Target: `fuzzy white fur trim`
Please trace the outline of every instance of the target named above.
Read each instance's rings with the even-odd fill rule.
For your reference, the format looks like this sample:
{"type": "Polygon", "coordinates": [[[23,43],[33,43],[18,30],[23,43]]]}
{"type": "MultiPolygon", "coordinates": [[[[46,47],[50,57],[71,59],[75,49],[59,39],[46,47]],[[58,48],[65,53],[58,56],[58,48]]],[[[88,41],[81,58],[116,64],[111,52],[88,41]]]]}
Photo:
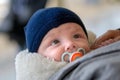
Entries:
{"type": "Polygon", "coordinates": [[[93,44],[96,39],[96,34],[93,32],[89,30],[87,30],[88,35],[88,39],[90,46],[93,44]]]}
{"type": "Polygon", "coordinates": [[[29,51],[25,50],[21,52],[16,56],[15,62],[16,72],[16,80],[48,80],[49,78],[50,77],[62,67],[66,65],[66,63],[64,62],[57,62],[53,60],[47,59],[39,54],[37,53],[29,53],[27,52],[29,51]]]}

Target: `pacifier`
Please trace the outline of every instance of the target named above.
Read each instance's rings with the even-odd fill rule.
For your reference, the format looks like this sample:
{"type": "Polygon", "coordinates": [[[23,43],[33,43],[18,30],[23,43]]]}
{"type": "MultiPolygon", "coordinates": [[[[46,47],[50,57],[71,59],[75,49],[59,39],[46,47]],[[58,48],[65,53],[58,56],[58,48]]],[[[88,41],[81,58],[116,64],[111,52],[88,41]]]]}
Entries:
{"type": "Polygon", "coordinates": [[[61,57],[61,60],[67,62],[71,62],[85,55],[85,50],[82,48],[78,48],[77,51],[73,52],[64,52],[61,57]]]}

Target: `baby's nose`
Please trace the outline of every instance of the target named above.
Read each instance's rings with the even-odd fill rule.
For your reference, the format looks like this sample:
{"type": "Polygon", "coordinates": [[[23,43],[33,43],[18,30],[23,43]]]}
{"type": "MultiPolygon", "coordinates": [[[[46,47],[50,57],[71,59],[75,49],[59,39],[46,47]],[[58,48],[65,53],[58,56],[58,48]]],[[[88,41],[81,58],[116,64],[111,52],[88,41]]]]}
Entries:
{"type": "Polygon", "coordinates": [[[75,51],[77,47],[76,46],[74,43],[70,42],[71,43],[66,43],[65,51],[71,52],[75,51]]]}

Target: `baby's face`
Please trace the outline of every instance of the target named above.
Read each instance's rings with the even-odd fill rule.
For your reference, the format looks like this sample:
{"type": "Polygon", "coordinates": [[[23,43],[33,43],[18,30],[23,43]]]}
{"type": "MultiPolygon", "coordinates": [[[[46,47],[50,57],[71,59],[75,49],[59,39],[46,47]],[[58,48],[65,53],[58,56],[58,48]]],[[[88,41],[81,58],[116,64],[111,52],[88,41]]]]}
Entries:
{"type": "Polygon", "coordinates": [[[61,25],[60,26],[49,31],[43,39],[40,46],[39,45],[38,53],[46,57],[51,58],[57,61],[61,61],[61,55],[66,51],[71,52],[77,50],[79,48],[84,48],[87,53],[90,50],[88,40],[83,30],[80,26],[81,25],[79,25],[75,23],[66,23],[61,25]]]}

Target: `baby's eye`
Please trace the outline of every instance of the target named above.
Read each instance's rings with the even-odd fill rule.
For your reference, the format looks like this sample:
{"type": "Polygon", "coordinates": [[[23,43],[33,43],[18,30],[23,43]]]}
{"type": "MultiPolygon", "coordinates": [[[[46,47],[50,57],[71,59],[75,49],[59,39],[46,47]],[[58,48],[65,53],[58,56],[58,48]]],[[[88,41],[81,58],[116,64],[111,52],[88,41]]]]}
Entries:
{"type": "Polygon", "coordinates": [[[73,35],[73,38],[80,38],[81,37],[80,34],[77,34],[73,35]]]}
{"type": "Polygon", "coordinates": [[[61,41],[58,40],[55,40],[50,44],[53,45],[57,44],[61,41]]]}

